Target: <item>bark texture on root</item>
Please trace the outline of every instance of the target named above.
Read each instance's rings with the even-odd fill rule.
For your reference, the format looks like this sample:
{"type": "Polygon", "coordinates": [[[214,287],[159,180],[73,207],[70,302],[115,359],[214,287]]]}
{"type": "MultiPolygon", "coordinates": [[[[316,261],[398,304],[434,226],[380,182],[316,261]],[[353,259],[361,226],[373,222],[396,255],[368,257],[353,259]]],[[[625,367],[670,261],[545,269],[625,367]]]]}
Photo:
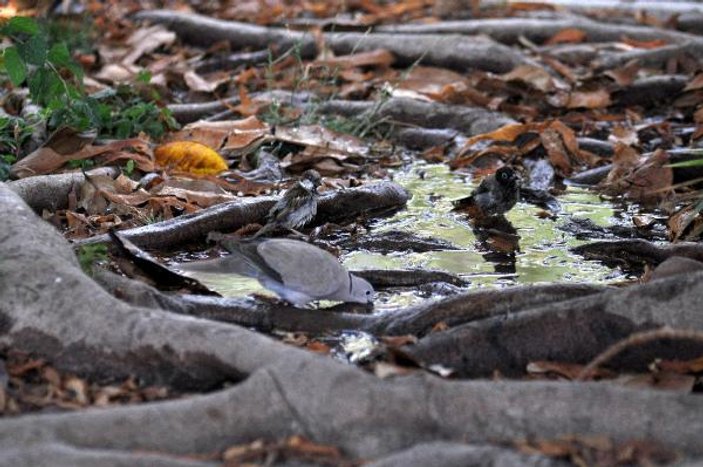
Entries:
{"type": "MultiPolygon", "coordinates": [[[[654,281],[645,285],[610,291],[542,306],[455,327],[444,332],[431,334],[419,341],[416,345],[406,347],[408,353],[425,364],[437,363],[456,370],[460,376],[471,377],[488,376],[496,369],[508,375],[523,374],[528,362],[540,360],[585,363],[609,346],[637,331],[664,326],[683,329],[703,330],[703,315],[698,311],[703,300],[703,289],[699,286],[703,278],[703,271],[654,281]]],[[[703,345],[691,342],[669,342],[653,344],[632,350],[616,359],[615,366],[640,369],[655,358],[684,359],[695,358],[703,353],[703,345]]]]}
{"type": "Polygon", "coordinates": [[[230,381],[240,380],[257,365],[251,359],[266,361],[266,343],[253,350],[253,341],[270,342],[264,337],[225,325],[187,318],[154,309],[135,308],[115,299],[82,272],[75,257],[65,241],[49,224],[42,221],[5,184],[0,184],[0,209],[9,214],[0,226],[0,295],[4,298],[0,304],[0,345],[50,358],[58,368],[66,368],[99,378],[125,378],[133,374],[148,382],[187,388],[208,388],[230,381]],[[235,340],[243,347],[234,349],[223,341],[235,340]],[[217,343],[223,344],[219,351],[207,351],[217,343]]]}
{"type": "Polygon", "coordinates": [[[663,245],[658,245],[642,239],[629,239],[627,240],[593,242],[573,248],[572,251],[589,259],[630,266],[640,267],[646,264],[657,265],[671,257],[678,256],[703,261],[703,245],[694,242],[663,245]]]}
{"type": "Polygon", "coordinates": [[[375,29],[380,32],[411,34],[459,34],[474,35],[481,34],[486,35],[503,44],[517,44],[523,36],[536,44],[543,43],[562,30],[572,28],[581,30],[587,34],[585,42],[620,42],[624,36],[641,41],[650,41],[662,39],[675,43],[696,43],[699,52],[703,46],[703,39],[695,35],[681,32],[636,25],[611,24],[593,21],[582,18],[554,18],[545,19],[539,18],[501,18],[497,19],[483,18],[475,20],[445,21],[433,24],[411,24],[382,26],[375,29]]]}
{"type": "Polygon", "coordinates": [[[700,415],[703,405],[699,398],[651,391],[636,391],[601,384],[527,383],[479,381],[457,383],[426,376],[414,376],[391,381],[383,381],[328,360],[293,365],[276,364],[256,372],[244,383],[218,393],[186,400],[156,403],[126,408],[53,415],[34,415],[0,421],[0,450],[49,442],[58,442],[85,448],[152,450],[184,455],[218,451],[230,445],[262,437],[268,439],[300,434],[318,442],[339,446],[347,455],[372,459],[421,443],[435,440],[509,443],[524,438],[556,438],[563,434],[608,436],[617,441],[644,439],[655,441],[690,455],[702,455],[698,434],[703,425],[700,415]]]}
{"type": "Polygon", "coordinates": [[[135,306],[156,307],[174,312],[268,331],[273,329],[316,334],[353,329],[377,335],[424,335],[439,323],[454,326],[495,316],[502,316],[535,306],[563,301],[603,292],[603,287],[576,284],[556,284],[510,288],[502,290],[485,290],[465,293],[441,300],[428,302],[401,310],[391,310],[371,315],[325,310],[296,308],[280,303],[264,302],[250,298],[223,298],[193,295],[167,295],[145,284],[102,271],[95,279],[109,292],[135,306]]]}
{"type": "Polygon", "coordinates": [[[526,467],[537,467],[564,466],[563,462],[557,459],[552,459],[539,455],[530,455],[518,453],[511,449],[492,446],[478,445],[472,445],[444,442],[433,442],[420,444],[408,449],[377,460],[367,465],[367,467],[395,467],[440,465],[444,467],[458,467],[492,465],[499,466],[519,465],[526,467]]]}
{"type": "Polygon", "coordinates": [[[0,465],[11,466],[41,466],[62,467],[208,467],[215,467],[221,465],[221,463],[201,461],[173,456],[154,453],[138,453],[115,450],[101,449],[79,449],[69,445],[49,442],[35,445],[30,448],[25,446],[5,449],[0,449],[0,465]]]}
{"type": "MultiPolygon", "coordinates": [[[[211,231],[231,232],[249,224],[264,222],[268,212],[276,200],[272,197],[258,197],[254,199],[243,199],[214,206],[195,213],[140,227],[121,231],[120,234],[140,247],[148,249],[166,249],[191,242],[202,240],[211,231]]],[[[348,221],[363,214],[402,208],[410,196],[403,188],[393,182],[379,182],[351,189],[338,191],[321,196],[318,205],[318,213],[312,223],[348,221]]],[[[98,235],[87,239],[76,241],[79,245],[110,242],[108,235],[98,235]]]]}
{"type": "Polygon", "coordinates": [[[501,113],[488,110],[482,108],[443,104],[434,102],[425,102],[408,98],[392,98],[378,106],[376,102],[362,101],[350,101],[334,100],[321,103],[319,109],[320,113],[337,114],[349,117],[365,112],[376,118],[389,120],[400,123],[427,128],[455,129],[468,136],[489,132],[515,121],[501,113]]]}
{"type": "Polygon", "coordinates": [[[451,382],[424,375],[385,381],[329,359],[291,348],[239,327],[179,316],[156,309],[132,307],[115,299],[80,271],[68,245],[55,230],[35,216],[17,196],[0,183],[0,208],[9,215],[0,226],[0,272],[4,280],[0,284],[0,344],[46,357],[59,368],[86,374],[121,376],[131,373],[150,382],[179,383],[201,388],[238,379],[241,383],[216,393],[186,399],[133,406],[59,414],[30,415],[0,420],[0,452],[55,442],[80,449],[160,453],[164,455],[212,454],[229,446],[262,437],[269,439],[301,434],[316,442],[338,446],[348,455],[371,460],[420,443],[442,440],[505,443],[524,438],[554,438],[564,433],[608,436],[615,440],[646,439],[657,441],[690,455],[703,455],[699,434],[703,427],[703,400],[685,395],[623,389],[600,384],[488,382],[451,382]]]}
{"type": "MultiPolygon", "coordinates": [[[[316,113],[343,116],[348,118],[361,116],[379,121],[386,121],[431,129],[454,130],[458,133],[470,136],[489,132],[508,124],[515,123],[513,119],[501,113],[481,108],[421,101],[408,98],[391,98],[381,104],[371,101],[329,100],[315,103],[316,113]]],[[[176,113],[179,122],[183,123],[214,114],[226,108],[221,102],[214,102],[168,106],[176,113]]],[[[291,105],[302,108],[309,104],[313,99],[305,93],[293,93],[286,91],[273,91],[255,96],[255,100],[270,101],[274,100],[284,105],[291,105]]]]}
{"type": "MultiPolygon", "coordinates": [[[[493,72],[506,72],[521,64],[530,62],[525,56],[505,46],[485,37],[468,37],[458,34],[449,35],[445,34],[419,36],[394,33],[324,33],[325,45],[337,54],[347,54],[357,51],[385,49],[394,54],[397,64],[404,66],[420,63],[465,71],[471,69],[480,69],[493,72]]],[[[140,11],[134,18],[165,25],[185,41],[195,45],[208,46],[221,41],[228,41],[236,48],[259,48],[269,45],[280,54],[296,47],[302,58],[310,59],[315,57],[317,50],[315,39],[312,34],[275,28],[270,28],[232,21],[219,20],[200,15],[163,10],[140,11]]]]}
{"type": "MultiPolygon", "coordinates": [[[[61,174],[44,175],[29,177],[7,183],[8,187],[18,194],[34,211],[39,212],[45,209],[53,212],[57,210],[67,208],[69,203],[69,194],[75,189],[85,183],[85,177],[81,171],[61,174]]],[[[119,173],[119,169],[114,167],[104,167],[88,171],[88,175],[104,175],[115,176],[119,173]]]]}

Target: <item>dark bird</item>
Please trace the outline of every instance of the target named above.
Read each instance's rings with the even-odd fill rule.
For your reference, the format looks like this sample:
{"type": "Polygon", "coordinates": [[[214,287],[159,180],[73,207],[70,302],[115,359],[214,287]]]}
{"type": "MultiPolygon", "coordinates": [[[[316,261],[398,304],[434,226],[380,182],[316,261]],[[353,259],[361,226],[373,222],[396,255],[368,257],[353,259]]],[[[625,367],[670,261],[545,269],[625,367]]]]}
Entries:
{"type": "Polygon", "coordinates": [[[313,219],[317,212],[317,202],[318,194],[317,189],[321,184],[322,180],[320,174],[316,171],[311,169],[304,172],[300,179],[295,185],[288,189],[279,201],[270,210],[267,217],[267,223],[254,235],[257,237],[271,233],[280,230],[286,230],[293,231],[303,227],[313,219]]]}
{"type": "Polygon", "coordinates": [[[472,219],[482,219],[488,217],[501,215],[510,210],[518,201],[519,195],[518,175],[512,168],[505,166],[498,169],[495,174],[490,175],[484,178],[477,188],[468,197],[453,201],[454,209],[452,210],[466,212],[472,219]]]}

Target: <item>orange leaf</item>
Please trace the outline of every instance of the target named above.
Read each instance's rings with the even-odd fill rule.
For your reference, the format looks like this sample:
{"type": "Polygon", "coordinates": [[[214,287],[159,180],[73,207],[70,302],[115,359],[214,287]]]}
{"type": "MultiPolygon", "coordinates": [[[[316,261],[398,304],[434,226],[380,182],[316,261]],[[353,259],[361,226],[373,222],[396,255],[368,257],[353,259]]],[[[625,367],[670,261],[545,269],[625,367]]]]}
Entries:
{"type": "Polygon", "coordinates": [[[226,161],[215,151],[209,147],[200,143],[189,141],[177,141],[162,145],[156,148],[154,152],[156,160],[162,167],[170,167],[194,174],[205,175],[212,175],[220,173],[228,168],[226,161]]]}
{"type": "Polygon", "coordinates": [[[657,39],[646,41],[638,40],[631,38],[627,37],[623,37],[622,42],[633,47],[644,49],[650,49],[659,48],[664,46],[668,44],[668,42],[662,39],[657,39]]]}
{"type": "Polygon", "coordinates": [[[318,60],[313,63],[316,65],[337,66],[343,68],[376,66],[383,67],[389,67],[395,60],[394,54],[385,49],[378,49],[370,51],[354,53],[352,54],[318,60]]]}
{"type": "Polygon", "coordinates": [[[511,142],[524,133],[531,131],[537,128],[540,125],[532,124],[511,123],[491,132],[477,135],[469,138],[465,144],[465,147],[469,147],[479,141],[486,140],[504,141],[511,142]]]}
{"type": "Polygon", "coordinates": [[[546,41],[544,45],[551,45],[563,43],[579,43],[583,42],[586,38],[587,34],[582,30],[575,28],[568,28],[562,30],[558,32],[546,41]]]}

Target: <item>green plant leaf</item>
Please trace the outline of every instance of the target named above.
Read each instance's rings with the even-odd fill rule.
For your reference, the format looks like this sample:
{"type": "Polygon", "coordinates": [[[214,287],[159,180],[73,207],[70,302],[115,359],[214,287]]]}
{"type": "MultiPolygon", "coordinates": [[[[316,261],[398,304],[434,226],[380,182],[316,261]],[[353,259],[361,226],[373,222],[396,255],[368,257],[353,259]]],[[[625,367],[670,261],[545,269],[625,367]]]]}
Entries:
{"type": "Polygon", "coordinates": [[[666,165],[666,167],[674,168],[683,167],[694,167],[703,166],[703,158],[699,159],[697,159],[686,161],[679,162],[666,165]]]}
{"type": "Polygon", "coordinates": [[[17,49],[14,45],[5,49],[4,54],[4,65],[11,81],[14,86],[19,86],[24,82],[27,76],[27,66],[21,58],[17,49]]]}
{"type": "Polygon", "coordinates": [[[39,26],[34,19],[29,17],[14,16],[2,30],[2,33],[12,36],[22,33],[32,35],[37,34],[40,30],[39,26]]]}
{"type": "Polygon", "coordinates": [[[135,167],[135,163],[133,159],[129,159],[126,163],[124,170],[124,172],[127,176],[131,176],[134,171],[135,167]]]}
{"type": "Polygon", "coordinates": [[[65,66],[67,67],[72,64],[72,58],[69,50],[65,43],[55,43],[50,49],[48,53],[48,60],[53,64],[59,66],[65,66]]]}
{"type": "Polygon", "coordinates": [[[51,96],[49,95],[50,81],[53,77],[48,70],[42,68],[38,69],[28,77],[28,85],[31,97],[37,104],[44,106],[49,101],[51,96]]]}
{"type": "Polygon", "coordinates": [[[44,66],[47,60],[48,52],[48,42],[47,37],[43,34],[36,34],[23,44],[19,44],[18,47],[20,54],[28,64],[31,64],[37,66],[44,66]]]}

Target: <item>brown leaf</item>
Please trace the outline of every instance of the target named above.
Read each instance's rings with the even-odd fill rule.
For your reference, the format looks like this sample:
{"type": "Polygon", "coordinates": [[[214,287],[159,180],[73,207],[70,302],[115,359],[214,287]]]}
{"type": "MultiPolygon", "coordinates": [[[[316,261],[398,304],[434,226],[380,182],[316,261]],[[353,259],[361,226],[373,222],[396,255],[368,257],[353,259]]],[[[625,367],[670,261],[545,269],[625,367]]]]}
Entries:
{"type": "Polygon", "coordinates": [[[336,67],[345,68],[368,67],[372,66],[383,67],[389,67],[394,63],[395,59],[394,55],[386,49],[377,49],[366,52],[361,52],[348,55],[344,55],[315,61],[313,65],[331,66],[336,67]]]}
{"type": "Polygon", "coordinates": [[[620,40],[624,43],[630,46],[642,49],[653,49],[662,47],[668,45],[667,41],[663,39],[656,39],[645,41],[632,38],[625,36],[620,40]]]}
{"type": "Polygon", "coordinates": [[[575,28],[567,28],[561,30],[545,41],[545,45],[550,45],[566,43],[580,43],[586,41],[587,35],[583,30],[575,28]]]}
{"type": "Polygon", "coordinates": [[[287,450],[292,450],[299,454],[302,454],[307,456],[331,458],[341,458],[341,453],[338,447],[315,443],[299,435],[289,437],[285,444],[287,450]]]}
{"type": "Polygon", "coordinates": [[[689,81],[685,87],[684,86],[683,92],[695,90],[703,89],[703,73],[699,72],[689,81]]]}
{"type": "Polygon", "coordinates": [[[470,87],[469,83],[465,76],[456,72],[443,68],[420,66],[415,67],[395,85],[395,89],[400,90],[413,91],[426,96],[430,97],[435,100],[440,100],[446,86],[463,84],[466,88],[470,87]]]}
{"type": "Polygon", "coordinates": [[[263,143],[270,134],[270,129],[268,125],[262,122],[255,117],[249,117],[244,119],[214,122],[199,121],[187,125],[179,131],[170,135],[169,141],[187,140],[197,142],[218,150],[230,155],[235,154],[243,154],[254,151],[259,145],[263,143]]]}
{"type": "MultiPolygon", "coordinates": [[[[526,369],[529,374],[536,375],[556,375],[571,380],[576,380],[581,373],[585,366],[580,364],[564,362],[542,361],[535,361],[528,364],[526,369]]],[[[591,376],[595,379],[612,378],[616,374],[607,369],[597,368],[591,376]]]]}
{"type": "Polygon", "coordinates": [[[533,124],[511,123],[491,132],[477,135],[468,139],[464,147],[467,148],[472,146],[477,142],[485,140],[504,141],[512,142],[519,136],[530,131],[538,131],[544,126],[541,124],[533,124]]]}
{"type": "Polygon", "coordinates": [[[625,386],[644,389],[656,389],[681,392],[689,394],[692,390],[697,378],[691,375],[685,375],[677,373],[661,371],[653,374],[623,375],[614,381],[625,386]]]}
{"type": "Polygon", "coordinates": [[[417,336],[411,335],[403,335],[399,336],[380,336],[380,341],[389,346],[396,347],[401,347],[403,346],[417,343],[418,339],[417,336]]]}
{"type": "Polygon", "coordinates": [[[632,84],[637,77],[637,74],[641,68],[641,63],[637,60],[633,60],[623,66],[614,69],[606,70],[603,74],[613,79],[619,86],[628,86],[632,84]]]}
{"type": "Polygon", "coordinates": [[[47,364],[44,359],[27,359],[26,360],[17,362],[8,361],[6,364],[6,368],[7,372],[10,376],[16,377],[20,377],[29,372],[35,370],[39,369],[47,364]]]}
{"type": "Polygon", "coordinates": [[[506,81],[516,81],[525,83],[540,91],[547,93],[556,89],[555,78],[546,70],[544,68],[532,65],[519,65],[509,72],[501,76],[502,79],[506,81]]]}
{"type": "Polygon", "coordinates": [[[625,179],[629,187],[626,192],[629,197],[646,202],[664,198],[672,189],[673,179],[673,169],[666,166],[669,162],[669,158],[666,152],[662,150],[657,150],[643,165],[639,167],[630,175],[625,179]]]}
{"type": "Polygon", "coordinates": [[[156,25],[136,30],[126,42],[132,49],[122,58],[121,63],[125,65],[131,65],[135,63],[145,54],[150,53],[161,47],[170,45],[176,40],[176,36],[175,32],[168,30],[165,26],[159,25],[156,25]]]}
{"type": "Polygon", "coordinates": [[[72,392],[74,400],[79,404],[84,406],[89,404],[89,401],[87,391],[88,391],[86,382],[80,378],[74,377],[69,377],[64,384],[65,389],[72,392]]]}
{"type": "Polygon", "coordinates": [[[380,361],[375,363],[373,367],[373,372],[378,378],[382,379],[386,379],[397,376],[405,376],[414,372],[418,369],[408,367],[380,361]]]}
{"type": "Polygon", "coordinates": [[[191,70],[184,73],[183,77],[186,84],[190,90],[198,92],[211,93],[215,91],[219,86],[230,80],[230,75],[215,75],[215,79],[207,79],[201,76],[194,71],[191,70]]]}
{"type": "Polygon", "coordinates": [[[325,354],[329,354],[331,351],[331,347],[325,343],[318,341],[314,340],[308,342],[305,346],[306,349],[316,353],[325,354]]]}
{"type": "Polygon", "coordinates": [[[675,360],[662,360],[657,363],[657,367],[666,372],[674,372],[683,374],[690,373],[699,373],[703,372],[703,356],[702,356],[695,359],[683,361],[675,360]]]}
{"type": "Polygon", "coordinates": [[[667,224],[668,237],[673,243],[682,239],[695,239],[699,237],[703,228],[703,217],[695,207],[691,205],[684,208],[675,213],[668,219],[667,224]]]}
{"type": "Polygon", "coordinates": [[[609,134],[608,140],[614,143],[620,143],[627,146],[635,146],[639,144],[639,139],[637,131],[633,128],[620,125],[615,125],[612,130],[610,136],[609,134]]]}
{"type": "Polygon", "coordinates": [[[608,107],[612,102],[608,91],[604,89],[598,89],[591,91],[575,91],[570,94],[566,107],[572,109],[578,108],[595,109],[608,107]]]}
{"type": "Polygon", "coordinates": [[[100,156],[110,157],[114,160],[120,158],[132,159],[135,151],[144,154],[150,154],[147,141],[139,138],[113,141],[103,145],[84,145],[80,150],[65,155],[58,152],[52,147],[48,145],[42,146],[12,166],[11,173],[15,176],[21,178],[33,175],[37,175],[50,173],[58,169],[71,160],[81,160],[93,158],[100,156]]]}
{"type": "Polygon", "coordinates": [[[318,150],[324,153],[328,153],[330,157],[343,158],[347,155],[351,155],[363,158],[369,156],[369,149],[367,144],[360,139],[348,134],[339,133],[319,125],[305,125],[297,127],[283,127],[277,128],[275,137],[277,140],[306,147],[312,150],[318,150]]]}
{"type": "Polygon", "coordinates": [[[692,136],[692,140],[696,140],[700,139],[703,134],[703,126],[701,125],[703,122],[703,107],[699,107],[693,114],[694,120],[698,125],[695,132],[692,136]]]}
{"type": "Polygon", "coordinates": [[[550,163],[559,171],[564,175],[570,175],[572,168],[570,161],[559,132],[551,128],[548,128],[540,133],[540,139],[549,157],[550,163]]]}

